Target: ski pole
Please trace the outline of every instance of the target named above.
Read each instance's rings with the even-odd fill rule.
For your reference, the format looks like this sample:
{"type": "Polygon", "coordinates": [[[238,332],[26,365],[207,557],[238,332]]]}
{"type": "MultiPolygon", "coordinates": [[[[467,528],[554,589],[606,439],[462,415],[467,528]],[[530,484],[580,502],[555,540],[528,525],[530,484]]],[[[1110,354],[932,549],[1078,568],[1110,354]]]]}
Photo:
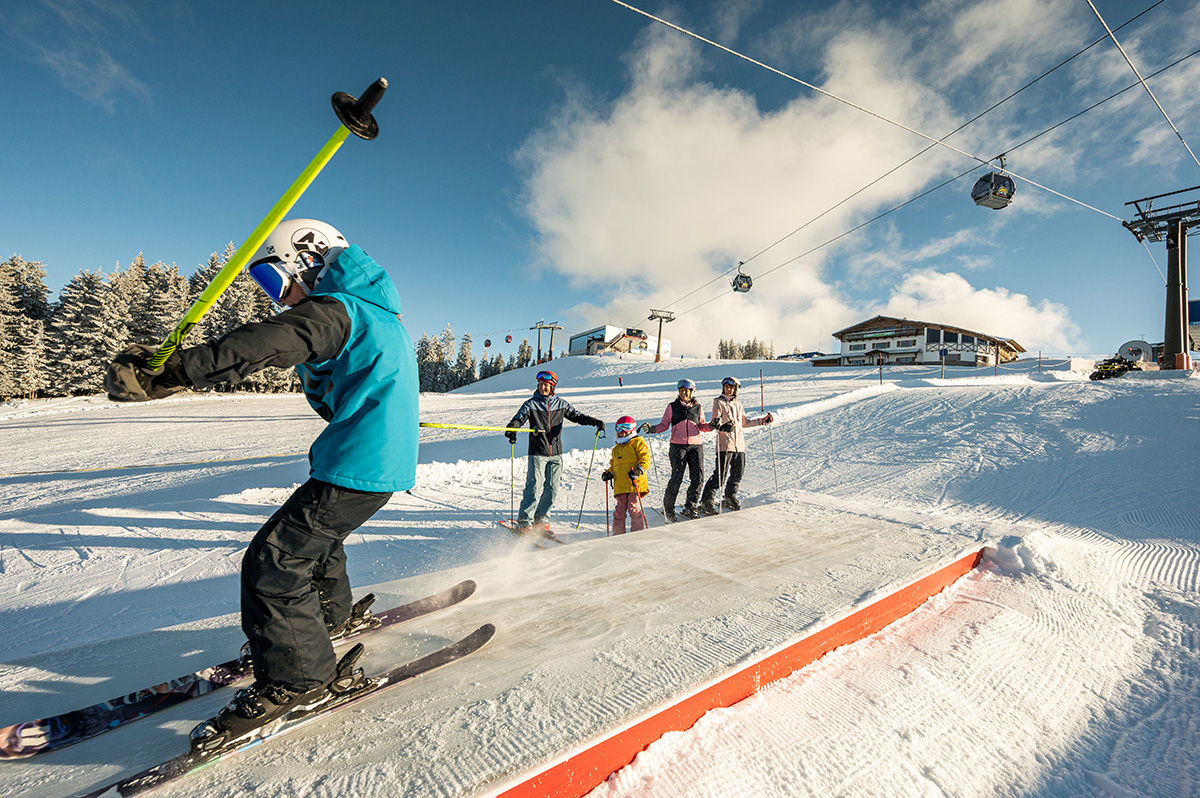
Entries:
{"type": "Polygon", "coordinates": [[[420,422],[420,427],[429,428],[469,430],[497,431],[506,432],[521,432],[530,433],[538,431],[531,428],[524,428],[500,427],[469,425],[449,424],[426,422],[420,422]]]}
{"type": "Polygon", "coordinates": [[[333,108],[341,123],[336,131],[253,231],[195,301],[175,328],[165,339],[158,350],[146,363],[146,368],[151,371],[159,369],[179,346],[184,338],[200,321],[274,229],[290,210],[351,133],[369,141],[378,135],[378,125],[370,112],[382,97],[388,85],[386,79],[380,78],[371,85],[359,100],[343,92],[336,92],[332,98],[333,108]]]}
{"type": "Polygon", "coordinates": [[[609,489],[607,484],[605,488],[606,510],[606,537],[610,536],[610,527],[609,520],[610,522],[609,499],[609,489]]]}
{"type": "Polygon", "coordinates": [[[775,458],[775,452],[773,442],[773,425],[768,423],[769,436],[772,458],[772,464],[774,475],[776,493],[779,489],[778,482],[778,477],[775,458]]]}
{"type": "Polygon", "coordinates": [[[516,519],[515,506],[515,440],[510,445],[510,520],[515,523],[516,519]]]}
{"type": "MultiPolygon", "coordinates": [[[[773,470],[775,483],[775,491],[778,492],[778,479],[773,441],[773,429],[771,424],[768,425],[773,470]]],[[[760,411],[765,413],[765,390],[763,386],[763,370],[760,369],[760,411]]]]}
{"type": "Polygon", "coordinates": [[[591,458],[590,460],[581,503],[581,507],[577,521],[576,531],[579,531],[581,523],[582,514],[586,497],[587,488],[590,481],[590,475],[598,442],[601,437],[601,433],[599,428],[596,433],[591,458]]]}

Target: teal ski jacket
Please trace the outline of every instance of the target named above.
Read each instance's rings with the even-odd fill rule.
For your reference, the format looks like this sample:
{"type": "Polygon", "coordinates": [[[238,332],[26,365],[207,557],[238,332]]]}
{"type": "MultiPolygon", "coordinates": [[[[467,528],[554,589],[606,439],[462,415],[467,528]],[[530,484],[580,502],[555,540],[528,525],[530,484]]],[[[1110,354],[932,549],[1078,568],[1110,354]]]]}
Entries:
{"type": "Polygon", "coordinates": [[[219,339],[181,351],[181,362],[192,386],[201,388],[227,381],[236,382],[268,366],[296,368],[309,404],[329,423],[310,447],[311,477],[343,488],[380,493],[411,489],[415,482],[419,426],[418,407],[419,385],[413,342],[400,320],[401,299],[388,274],[356,244],[341,253],[306,300],[268,320],[242,325],[219,339]]]}
{"type": "Polygon", "coordinates": [[[419,426],[418,408],[419,386],[415,352],[409,335],[400,320],[401,299],[391,277],[356,244],[343,251],[312,292],[311,298],[329,297],[343,304],[350,321],[349,335],[337,355],[327,360],[296,365],[308,403],[329,423],[312,445],[310,455],[313,477],[344,488],[376,492],[392,492],[409,489],[415,485],[419,426]]]}

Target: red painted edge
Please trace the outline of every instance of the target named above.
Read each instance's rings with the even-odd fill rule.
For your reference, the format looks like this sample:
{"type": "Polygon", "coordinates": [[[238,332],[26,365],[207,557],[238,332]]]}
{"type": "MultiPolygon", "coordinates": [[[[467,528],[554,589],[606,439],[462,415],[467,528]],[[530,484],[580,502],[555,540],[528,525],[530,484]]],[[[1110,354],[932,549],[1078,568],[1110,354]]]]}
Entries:
{"type": "Polygon", "coordinates": [[[569,797],[583,796],[600,784],[611,774],[628,764],[644,749],[668,732],[687,730],[711,709],[728,707],[748,697],[766,685],[783,678],[815,661],[835,648],[863,639],[918,608],[927,600],[975,568],[981,560],[984,549],[965,556],[772,654],[735,672],[639,722],[595,741],[584,750],[527,778],[519,784],[498,794],[503,798],[539,798],[550,795],[569,797]]]}

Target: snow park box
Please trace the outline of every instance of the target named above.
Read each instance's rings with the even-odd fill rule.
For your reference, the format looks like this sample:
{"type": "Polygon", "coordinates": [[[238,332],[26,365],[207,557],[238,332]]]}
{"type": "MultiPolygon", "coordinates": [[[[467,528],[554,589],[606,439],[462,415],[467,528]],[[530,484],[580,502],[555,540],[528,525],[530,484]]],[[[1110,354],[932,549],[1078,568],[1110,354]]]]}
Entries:
{"type": "MultiPolygon", "coordinates": [[[[411,690],[412,712],[405,712],[402,700],[367,732],[372,741],[388,730],[400,795],[573,796],[586,794],[666,732],[686,730],[708,710],[731,705],[836,648],[871,635],[915,609],[980,563],[980,546],[964,548],[964,538],[912,535],[900,524],[804,503],[778,502],[706,519],[653,528],[634,534],[513,555],[488,563],[384,585],[395,603],[464,577],[478,581],[478,593],[452,612],[444,640],[487,621],[498,626],[497,638],[472,658],[426,676],[411,690]]],[[[449,613],[432,626],[447,626],[449,613]]],[[[364,763],[379,753],[363,753],[364,763]]]]}
{"type": "MultiPolygon", "coordinates": [[[[732,705],[838,647],[872,635],[913,610],[977,565],[983,552],[960,536],[918,534],[901,524],[797,500],[762,504],[717,517],[538,550],[513,535],[485,562],[372,586],[379,610],[394,607],[467,579],[477,582],[476,592],[461,603],[371,635],[361,663],[368,673],[379,672],[443,646],[485,623],[495,624],[496,636],[480,651],[304,728],[163,789],[163,794],[226,795],[253,789],[260,795],[313,794],[328,780],[363,780],[363,795],[448,796],[577,796],[587,794],[667,732],[687,730],[709,710],[732,705]]],[[[6,765],[10,786],[42,784],[54,796],[87,789],[185,751],[187,731],[229,699],[228,691],[217,691],[70,748],[6,765]]],[[[132,671],[171,669],[175,660],[156,661],[158,632],[147,634],[144,647],[129,637],[40,658],[41,666],[66,672],[113,672],[113,661],[127,658],[132,645],[147,655],[132,671]]],[[[237,640],[237,616],[225,616],[175,634],[237,640]]]]}

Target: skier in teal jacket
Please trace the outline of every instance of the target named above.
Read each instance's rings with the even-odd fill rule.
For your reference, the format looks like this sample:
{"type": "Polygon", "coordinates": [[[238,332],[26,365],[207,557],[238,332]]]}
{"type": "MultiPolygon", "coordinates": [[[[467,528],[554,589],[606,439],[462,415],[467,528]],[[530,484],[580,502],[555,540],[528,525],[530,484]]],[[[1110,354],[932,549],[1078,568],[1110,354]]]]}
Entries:
{"type": "Polygon", "coordinates": [[[251,735],[260,727],[298,707],[315,707],[355,688],[364,678],[353,662],[337,663],[331,640],[379,624],[365,608],[354,613],[342,541],[388,502],[393,492],[414,486],[418,445],[418,377],[412,342],[400,319],[401,299],[389,275],[357,245],[350,245],[338,231],[323,222],[302,219],[282,222],[250,260],[247,272],[272,300],[288,309],[267,321],[243,325],[215,341],[176,351],[156,373],[142,367],[153,348],[134,345],[110,365],[105,384],[111,398],[127,402],[163,398],[179,390],[239,380],[268,366],[295,367],[309,403],[328,424],[309,449],[310,477],[261,528],[249,546],[242,565],[242,627],[248,639],[247,655],[256,679],[214,717],[192,730],[192,746],[199,751],[221,750],[251,735]]]}

